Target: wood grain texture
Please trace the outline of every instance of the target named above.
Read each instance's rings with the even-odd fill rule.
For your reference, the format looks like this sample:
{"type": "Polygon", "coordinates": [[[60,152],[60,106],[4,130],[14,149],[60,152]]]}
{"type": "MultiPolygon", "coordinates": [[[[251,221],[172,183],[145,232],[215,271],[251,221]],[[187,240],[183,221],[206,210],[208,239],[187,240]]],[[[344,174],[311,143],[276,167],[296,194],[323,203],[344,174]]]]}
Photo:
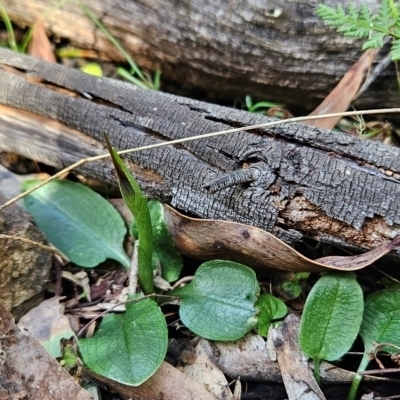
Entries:
{"type": "MultiPolygon", "coordinates": [[[[342,245],[371,248],[399,234],[400,210],[398,199],[400,192],[400,150],[340,133],[299,124],[289,123],[284,125],[262,130],[242,131],[228,135],[133,153],[125,157],[129,166],[139,179],[143,188],[150,197],[163,199],[178,209],[199,217],[230,220],[260,227],[289,242],[298,240],[305,236],[342,245]],[[267,183],[261,181],[257,185],[241,184],[212,193],[205,186],[208,182],[247,165],[252,166],[262,163],[269,172],[267,183]]],[[[103,132],[107,132],[113,146],[120,150],[194,135],[266,122],[271,120],[262,116],[157,92],[143,90],[114,80],[93,77],[71,69],[0,49],[0,103],[8,108],[0,116],[0,124],[8,129],[0,130],[0,150],[15,152],[58,167],[69,165],[81,158],[105,152],[103,142],[103,132]]],[[[110,161],[85,164],[79,171],[86,176],[95,177],[116,186],[116,181],[110,161]]]]}
{"type": "MultiPolygon", "coordinates": [[[[315,15],[314,9],[320,0],[279,0],[267,1],[259,0],[245,1],[239,0],[225,1],[221,0],[175,1],[165,2],[158,0],[97,0],[84,2],[138,64],[151,71],[162,70],[162,80],[167,87],[170,81],[176,83],[183,89],[180,93],[188,97],[200,92],[209,96],[227,99],[232,103],[236,100],[243,101],[247,93],[258,99],[279,101],[291,106],[314,108],[330,92],[361,54],[361,44],[353,39],[340,36],[315,15]]],[[[78,46],[95,50],[104,56],[123,61],[125,60],[116,48],[74,2],[68,2],[56,10],[50,0],[4,0],[3,3],[12,20],[23,25],[32,25],[38,18],[44,18],[49,32],[60,38],[65,38],[78,46]]],[[[380,74],[369,90],[355,103],[356,107],[374,108],[378,103],[380,107],[390,107],[399,102],[395,68],[391,63],[380,74]]],[[[381,2],[377,0],[364,0],[365,4],[374,11],[381,2]]],[[[348,0],[331,0],[322,3],[329,5],[348,5],[348,0]]],[[[375,65],[381,61],[384,55],[377,57],[375,65]]]]}

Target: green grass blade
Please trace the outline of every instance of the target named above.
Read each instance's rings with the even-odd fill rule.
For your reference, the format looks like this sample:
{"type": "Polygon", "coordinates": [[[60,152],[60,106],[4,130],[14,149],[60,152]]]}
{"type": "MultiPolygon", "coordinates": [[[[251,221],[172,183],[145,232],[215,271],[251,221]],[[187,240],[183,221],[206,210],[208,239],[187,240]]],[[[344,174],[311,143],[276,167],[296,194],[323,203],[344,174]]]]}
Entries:
{"type": "Polygon", "coordinates": [[[125,69],[121,67],[118,67],[117,69],[117,73],[124,78],[134,84],[142,88],[147,89],[149,88],[148,85],[137,78],[135,77],[125,69]]]}
{"type": "Polygon", "coordinates": [[[117,40],[104,26],[96,16],[92,13],[90,9],[85,6],[84,4],[80,3],[80,6],[84,12],[98,27],[107,37],[110,41],[119,51],[125,58],[131,67],[134,72],[138,75],[143,82],[145,82],[146,78],[133,60],[117,40]]]}
{"type": "Polygon", "coordinates": [[[9,47],[14,51],[19,52],[19,50],[15,39],[14,30],[12,24],[10,20],[7,12],[2,3],[0,1],[0,13],[5,25],[7,31],[9,47]]]}
{"type": "Polygon", "coordinates": [[[152,89],[158,91],[160,89],[161,83],[161,71],[159,70],[157,70],[154,75],[153,84],[153,85],[152,89]]]}

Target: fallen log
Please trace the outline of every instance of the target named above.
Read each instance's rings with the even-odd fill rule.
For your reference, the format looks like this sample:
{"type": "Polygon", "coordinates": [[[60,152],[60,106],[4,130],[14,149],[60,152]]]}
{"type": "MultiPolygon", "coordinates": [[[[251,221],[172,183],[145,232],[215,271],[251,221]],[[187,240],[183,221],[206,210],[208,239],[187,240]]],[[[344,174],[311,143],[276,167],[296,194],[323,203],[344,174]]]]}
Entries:
{"type": "MultiPolygon", "coordinates": [[[[304,236],[340,245],[368,249],[398,235],[400,219],[400,150],[345,134],[293,123],[264,129],[257,129],[131,153],[124,158],[149,197],[163,200],[180,210],[198,217],[229,220],[253,225],[269,231],[286,242],[301,240],[304,236]],[[226,173],[236,182],[232,187],[227,185],[226,173]]],[[[58,168],[66,167],[82,158],[106,153],[103,134],[107,133],[113,146],[120,150],[216,131],[263,123],[272,120],[263,116],[143,89],[114,80],[94,77],[60,65],[48,63],[0,48],[0,150],[19,154],[58,168]]],[[[110,161],[105,159],[80,166],[76,171],[85,176],[100,179],[116,188],[116,178],[110,161]]]]}
{"type": "MultiPolygon", "coordinates": [[[[192,98],[194,93],[223,98],[233,104],[235,99],[241,101],[249,94],[256,99],[279,101],[287,105],[314,108],[331,90],[361,54],[361,44],[353,39],[342,37],[315,15],[314,8],[321,0],[228,2],[224,1],[199,0],[195,2],[161,2],[154,0],[94,0],[86,3],[88,7],[120,43],[137,64],[150,71],[161,70],[164,88],[179,85],[181,94],[192,98]]],[[[11,19],[20,25],[31,26],[39,19],[44,19],[49,32],[60,38],[67,39],[79,47],[94,50],[101,55],[122,62],[126,60],[121,53],[87,16],[75,2],[65,2],[57,8],[48,0],[3,0],[3,4],[11,19]]],[[[354,104],[358,108],[391,107],[398,102],[398,91],[395,67],[390,62],[378,75],[370,88],[354,104]]],[[[377,0],[363,0],[367,7],[375,11],[381,2],[377,0]]],[[[332,0],[323,4],[348,6],[349,0],[332,0]]],[[[385,56],[385,52],[377,58],[376,63],[381,63],[385,56]]]]}

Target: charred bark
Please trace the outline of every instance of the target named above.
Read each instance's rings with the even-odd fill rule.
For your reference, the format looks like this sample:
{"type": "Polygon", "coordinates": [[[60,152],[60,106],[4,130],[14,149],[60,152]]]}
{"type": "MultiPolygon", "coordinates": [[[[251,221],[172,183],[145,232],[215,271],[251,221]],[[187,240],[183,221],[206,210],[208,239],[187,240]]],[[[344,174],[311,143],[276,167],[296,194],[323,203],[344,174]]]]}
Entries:
{"type": "MultiPolygon", "coordinates": [[[[246,131],[128,154],[125,159],[149,197],[162,199],[178,209],[199,217],[230,220],[261,227],[288,242],[299,240],[304,236],[348,246],[370,248],[399,234],[400,212],[400,150],[352,136],[299,124],[289,123],[278,127],[246,131]],[[252,169],[255,181],[238,178],[238,171],[246,167],[252,169]],[[234,186],[227,185],[226,175],[234,177],[234,186]],[[214,182],[223,182],[213,191],[208,186],[214,182]]],[[[36,60],[27,56],[0,49],[0,102],[3,106],[0,115],[0,150],[13,152],[59,168],[65,167],[82,158],[105,153],[103,133],[107,133],[113,146],[120,150],[211,132],[267,122],[269,118],[258,115],[152,91],[148,91],[114,80],[93,77],[69,68],[36,60]]],[[[116,178],[110,162],[104,160],[80,166],[79,172],[116,186],[116,178]]]]}
{"type": "MultiPolygon", "coordinates": [[[[361,54],[360,42],[338,35],[333,28],[328,27],[314,14],[314,8],[321,0],[229,1],[214,1],[210,0],[162,2],[155,0],[97,0],[87,2],[88,6],[139,65],[151,71],[161,70],[165,88],[169,82],[176,82],[183,90],[179,93],[192,98],[194,92],[206,93],[210,96],[228,99],[232,105],[235,99],[242,100],[249,94],[256,98],[283,102],[287,105],[313,108],[325,97],[361,54]]],[[[81,47],[93,49],[102,55],[116,60],[125,61],[123,57],[116,48],[74,2],[68,2],[55,10],[49,0],[4,0],[3,4],[12,19],[21,25],[31,25],[40,18],[44,18],[49,31],[60,38],[64,38],[81,47]]],[[[380,72],[370,88],[355,104],[359,108],[390,107],[399,102],[399,96],[395,68],[391,63],[380,72]]],[[[365,5],[373,10],[381,3],[377,0],[364,0],[365,5]]],[[[323,4],[348,6],[348,0],[332,0],[323,4]]],[[[384,55],[380,55],[375,63],[381,62],[384,55]]]]}

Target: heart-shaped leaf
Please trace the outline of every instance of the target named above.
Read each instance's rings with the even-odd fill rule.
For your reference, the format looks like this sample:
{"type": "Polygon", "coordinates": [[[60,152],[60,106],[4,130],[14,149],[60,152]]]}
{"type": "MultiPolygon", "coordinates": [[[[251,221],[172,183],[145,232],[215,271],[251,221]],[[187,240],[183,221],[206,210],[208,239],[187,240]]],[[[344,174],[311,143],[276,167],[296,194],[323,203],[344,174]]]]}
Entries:
{"type": "Polygon", "coordinates": [[[79,340],[80,353],[85,364],[88,368],[101,375],[113,380],[127,385],[138,386],[155,373],[163,361],[167,350],[167,328],[164,316],[157,304],[152,299],[145,299],[138,302],[127,305],[125,313],[120,315],[114,314],[109,314],[105,316],[98,330],[92,338],[83,339],[79,340]]]}
{"type": "Polygon", "coordinates": [[[246,266],[230,261],[215,260],[204,263],[198,269],[191,283],[183,287],[170,292],[170,294],[181,297],[180,316],[183,323],[196,334],[205,338],[213,340],[236,340],[253,328],[256,322],[254,317],[257,312],[254,305],[259,292],[259,286],[254,271],[246,266]]]}
{"type": "Polygon", "coordinates": [[[255,304],[256,308],[260,310],[259,314],[257,315],[258,319],[257,324],[257,330],[259,334],[266,337],[268,333],[269,328],[273,320],[284,318],[287,313],[287,308],[284,302],[277,298],[268,294],[264,294],[260,295],[255,304]]]}
{"type": "MultiPolygon", "coordinates": [[[[109,257],[120,262],[129,269],[130,261],[123,248],[123,241],[127,231],[123,220],[115,208],[102,197],[90,189],[78,183],[61,180],[54,180],[24,198],[24,206],[33,216],[35,221],[39,227],[46,235],[48,240],[61,251],[73,262],[83,267],[94,267],[109,257]]],[[[38,185],[39,180],[31,180],[25,182],[23,186],[24,191],[38,185]]]]}
{"type": "Polygon", "coordinates": [[[339,358],[350,349],[359,331],[363,312],[363,295],[354,273],[329,273],[319,279],[310,292],[307,298],[301,320],[299,338],[301,349],[306,355],[314,360],[314,371],[317,381],[319,377],[319,365],[321,360],[333,361],[339,358]]]}

